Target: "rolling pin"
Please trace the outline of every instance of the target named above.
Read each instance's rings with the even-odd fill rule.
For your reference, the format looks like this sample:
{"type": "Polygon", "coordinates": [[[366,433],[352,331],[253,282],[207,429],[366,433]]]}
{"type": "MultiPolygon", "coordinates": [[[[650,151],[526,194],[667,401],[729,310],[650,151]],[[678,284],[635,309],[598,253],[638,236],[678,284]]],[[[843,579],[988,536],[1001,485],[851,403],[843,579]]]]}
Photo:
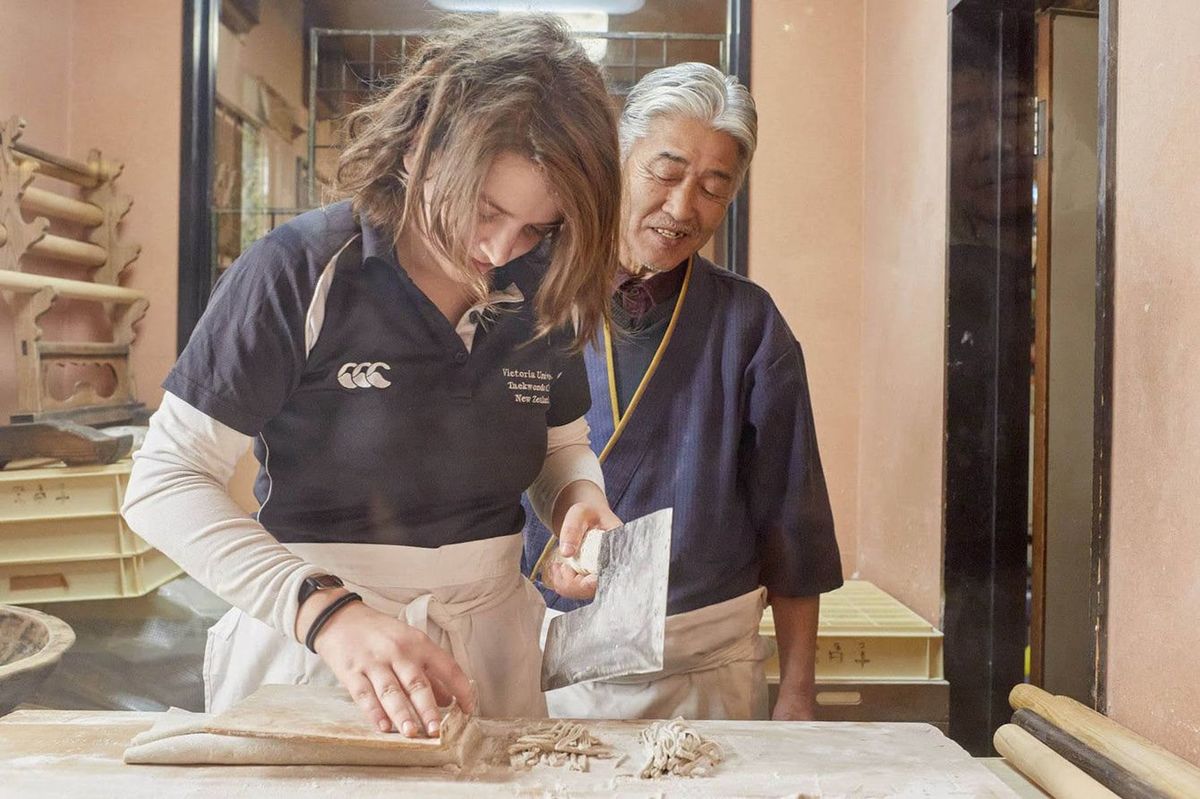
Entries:
{"type": "Polygon", "coordinates": [[[1023,708],[1016,711],[1013,717],[1013,722],[1075,766],[1104,786],[1125,799],[1163,799],[1166,795],[1069,734],[1063,731],[1030,709],[1023,708]]]}
{"type": "Polygon", "coordinates": [[[1020,772],[1056,799],[1121,799],[1117,795],[1100,784],[1021,728],[1013,724],[1005,724],[996,731],[993,740],[996,749],[1020,772]]]}
{"type": "Polygon", "coordinates": [[[1033,711],[1167,796],[1180,799],[1193,799],[1200,796],[1200,769],[1095,711],[1068,697],[1055,696],[1031,685],[1019,684],[1010,693],[1010,705],[1017,710],[1025,708],[1033,711]]]}

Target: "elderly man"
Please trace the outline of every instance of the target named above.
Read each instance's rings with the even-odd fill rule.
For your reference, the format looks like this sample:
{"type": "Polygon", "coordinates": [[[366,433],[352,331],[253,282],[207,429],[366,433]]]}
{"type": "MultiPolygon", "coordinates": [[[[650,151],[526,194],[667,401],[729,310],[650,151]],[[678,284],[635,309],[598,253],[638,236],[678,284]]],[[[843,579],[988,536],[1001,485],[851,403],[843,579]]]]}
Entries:
{"type": "MultiPolygon", "coordinates": [[[[766,603],[773,607],[782,679],[773,718],[799,720],[813,718],[814,658],[820,594],[842,585],[838,548],[816,439],[802,352],[781,314],[763,288],[697,255],[721,222],[748,169],[756,145],[757,115],[747,89],[709,65],[686,63],[649,73],[630,93],[620,123],[624,185],[621,272],[612,301],[613,323],[585,353],[592,399],[588,420],[594,448],[601,457],[609,502],[619,518],[632,519],[665,507],[674,507],[664,669],[656,674],[576,685],[547,694],[551,715],[576,717],[766,719],[769,703],[762,664],[767,652],[757,629],[766,603]]],[[[547,604],[553,610],[570,611],[595,588],[557,563],[543,571],[547,604]]],[[[526,531],[526,569],[536,562],[550,535],[535,521],[526,531]]]]}

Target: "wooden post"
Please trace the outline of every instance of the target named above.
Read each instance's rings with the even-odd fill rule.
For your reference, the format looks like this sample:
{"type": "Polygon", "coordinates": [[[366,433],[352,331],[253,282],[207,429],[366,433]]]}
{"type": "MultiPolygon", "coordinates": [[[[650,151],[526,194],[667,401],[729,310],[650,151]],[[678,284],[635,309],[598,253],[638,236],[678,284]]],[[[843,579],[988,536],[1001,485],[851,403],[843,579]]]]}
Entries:
{"type": "Polygon", "coordinates": [[[30,145],[22,143],[13,148],[18,160],[32,162],[37,165],[41,174],[72,183],[83,188],[94,188],[105,182],[115,179],[123,169],[123,164],[116,162],[108,162],[100,158],[98,151],[92,151],[86,164],[71,159],[51,154],[30,145]]]}
{"type": "Polygon", "coordinates": [[[1068,697],[1052,695],[1031,685],[1017,684],[1010,693],[1010,703],[1014,709],[1028,708],[1168,796],[1183,799],[1200,796],[1200,769],[1097,712],[1068,697]]]}
{"type": "Polygon", "coordinates": [[[27,252],[79,265],[90,267],[103,266],[109,259],[109,254],[101,247],[95,244],[46,233],[28,246],[27,252]]]}
{"type": "Polygon", "coordinates": [[[124,270],[140,256],[141,245],[123,243],[118,234],[118,226],[132,206],[133,201],[131,197],[117,194],[113,181],[107,181],[96,188],[84,194],[88,202],[103,209],[103,220],[88,236],[89,241],[103,248],[106,252],[106,261],[93,275],[93,279],[98,283],[117,285],[124,270]]]}
{"type": "Polygon", "coordinates": [[[1019,771],[1057,799],[1120,799],[1117,795],[1107,789],[1021,728],[1011,723],[1000,727],[993,736],[996,750],[1019,771]]]}
{"type": "Polygon", "coordinates": [[[105,220],[105,214],[103,209],[94,204],[73,199],[30,185],[25,191],[20,204],[22,209],[32,214],[40,214],[76,223],[88,227],[100,226],[105,220]]]}
{"type": "Polygon", "coordinates": [[[31,293],[19,293],[14,295],[12,305],[14,312],[14,341],[18,378],[18,391],[17,404],[19,409],[33,411],[41,410],[42,380],[41,352],[39,344],[42,332],[36,320],[52,306],[56,296],[52,288],[44,287],[31,293]]]}
{"type": "Polygon", "coordinates": [[[1078,739],[1062,730],[1030,709],[1022,708],[1013,713],[1013,722],[1101,784],[1125,799],[1166,799],[1166,795],[1091,748],[1078,739]]]}
{"type": "Polygon", "coordinates": [[[21,119],[13,116],[0,126],[0,290],[11,292],[15,323],[14,343],[17,359],[19,420],[71,418],[91,423],[121,421],[138,412],[132,370],[129,361],[135,323],[143,317],[149,304],[141,292],[119,286],[121,272],[140,255],[140,246],[121,242],[117,228],[133,203],[130,197],[116,193],[113,182],[124,166],[103,159],[98,151],[90,152],[87,164],[60,157],[17,142],[25,126],[21,119]],[[100,303],[112,326],[109,341],[43,341],[39,320],[60,296],[100,303]],[[21,272],[22,258],[29,253],[94,269],[91,280],[73,280],[21,272]],[[74,367],[100,369],[112,374],[113,390],[104,395],[87,373],[72,386],[67,397],[55,396],[49,389],[50,375],[58,369],[74,367]],[[83,188],[81,200],[29,185],[37,174],[67,180],[83,188]],[[90,227],[86,242],[48,233],[49,221],[45,215],[90,227]],[[21,213],[45,214],[27,224],[21,213]]]}
{"type": "Polygon", "coordinates": [[[0,246],[0,270],[19,271],[21,258],[33,244],[45,236],[50,222],[44,218],[36,218],[31,222],[25,222],[20,212],[20,200],[34,177],[37,167],[34,163],[18,161],[13,155],[14,144],[20,137],[26,124],[15,115],[0,125],[0,228],[4,229],[4,241],[0,246]]]}
{"type": "Polygon", "coordinates": [[[32,293],[44,287],[52,289],[55,294],[74,299],[90,300],[100,302],[112,302],[133,303],[139,300],[144,300],[144,294],[138,290],[117,286],[111,286],[83,281],[17,272],[0,271],[0,288],[19,292],[32,293]]]}

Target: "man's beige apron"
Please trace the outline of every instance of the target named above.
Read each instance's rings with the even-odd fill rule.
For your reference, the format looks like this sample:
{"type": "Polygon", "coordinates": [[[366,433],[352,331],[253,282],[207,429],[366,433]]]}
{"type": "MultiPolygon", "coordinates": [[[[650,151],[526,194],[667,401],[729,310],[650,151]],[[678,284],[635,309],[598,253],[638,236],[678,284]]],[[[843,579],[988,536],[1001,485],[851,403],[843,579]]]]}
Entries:
{"type": "MultiPolygon", "coordinates": [[[[341,578],[374,609],[401,618],[451,653],[477,687],[477,712],[486,716],[540,718],[546,715],[544,696],[540,690],[540,662],[539,633],[546,606],[539,593],[519,571],[522,537],[518,534],[433,548],[364,544],[288,544],[293,553],[341,578]]],[[[303,645],[234,608],[209,631],[204,667],[206,711],[221,712],[266,683],[336,685],[338,681],[320,657],[309,652],[303,645]]]]}
{"type": "Polygon", "coordinates": [[[768,697],[763,663],[770,653],[770,645],[757,632],[766,600],[766,588],[760,588],[746,594],[696,610],[666,617],[663,670],[651,674],[579,684],[546,693],[549,715],[558,718],[665,718],[748,720],[768,718],[768,697]]]}

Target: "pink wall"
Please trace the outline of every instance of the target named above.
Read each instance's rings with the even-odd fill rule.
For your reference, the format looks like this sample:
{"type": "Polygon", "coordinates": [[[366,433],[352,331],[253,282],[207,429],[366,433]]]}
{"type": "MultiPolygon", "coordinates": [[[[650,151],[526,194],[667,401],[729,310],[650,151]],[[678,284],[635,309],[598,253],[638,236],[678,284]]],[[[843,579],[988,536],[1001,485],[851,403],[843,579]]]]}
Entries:
{"type": "Polygon", "coordinates": [[[0,28],[0,119],[18,114],[28,120],[28,139],[47,149],[61,151],[69,145],[71,128],[71,104],[66,101],[69,94],[75,0],[6,0],[3,10],[3,24],[0,28]],[[46,20],[54,20],[56,25],[47,25],[46,20]]]}
{"type": "Polygon", "coordinates": [[[1200,762],[1200,683],[1196,678],[1196,654],[1200,647],[1200,495],[1195,491],[1200,465],[1200,350],[1195,341],[1200,325],[1200,282],[1196,267],[1200,244],[1200,154],[1194,132],[1200,129],[1200,65],[1195,44],[1200,37],[1200,5],[1191,0],[1150,0],[1120,6],[1117,116],[1115,324],[1108,669],[1108,709],[1113,718],[1191,760],[1200,762]]]}
{"type": "Polygon", "coordinates": [[[863,215],[863,110],[862,79],[863,27],[862,0],[783,1],[753,4],[752,86],[759,110],[759,142],[750,177],[749,275],[769,291],[804,348],[820,447],[834,511],[844,571],[853,573],[860,532],[857,518],[860,355],[862,326],[861,287],[863,215]]]}
{"type": "MultiPolygon", "coordinates": [[[[0,31],[0,119],[6,120],[16,114],[28,122],[22,141],[53,151],[65,153],[70,147],[72,106],[69,101],[74,7],[74,0],[9,0],[3,11],[4,24],[0,31]],[[58,20],[58,27],[45,25],[47,18],[58,20]]],[[[16,408],[16,384],[12,318],[4,303],[0,303],[0,420],[6,420],[16,408]]]]}
{"type": "Polygon", "coordinates": [[[805,348],[819,434],[847,574],[874,581],[933,622],[941,622],[941,491],[945,226],[946,14],[944,0],[895,3],[888,0],[782,0],[753,5],[752,82],[760,113],[760,143],[751,176],[750,276],[770,291],[805,348]]]}
{"type": "Polygon", "coordinates": [[[151,407],[156,407],[162,394],[159,384],[175,359],[175,332],[178,296],[178,227],[182,43],[182,12],[180,4],[148,0],[122,0],[119,15],[108,5],[78,0],[74,17],[79,35],[75,36],[72,101],[75,124],[72,148],[81,152],[94,146],[126,164],[118,185],[135,200],[124,227],[125,236],[143,246],[140,258],[128,269],[123,283],[146,292],[151,303],[132,353],[139,397],[151,407]]]}
{"type": "Polygon", "coordinates": [[[864,233],[862,284],[862,341],[858,465],[858,572],[936,624],[941,618],[943,409],[946,189],[947,21],[945,0],[912,1],[866,0],[865,64],[864,233]]]}

